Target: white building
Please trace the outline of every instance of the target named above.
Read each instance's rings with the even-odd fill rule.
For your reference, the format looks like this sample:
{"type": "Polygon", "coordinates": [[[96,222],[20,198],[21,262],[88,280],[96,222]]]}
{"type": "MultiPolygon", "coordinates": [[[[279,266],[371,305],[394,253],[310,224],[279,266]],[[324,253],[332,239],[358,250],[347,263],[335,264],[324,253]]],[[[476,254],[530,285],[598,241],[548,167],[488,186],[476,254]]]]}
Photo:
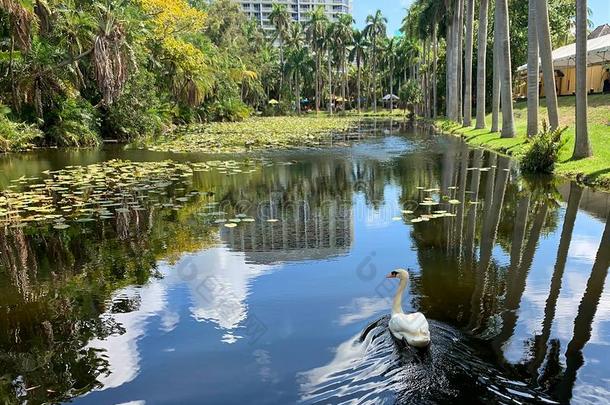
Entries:
{"type": "Polygon", "coordinates": [[[273,26],[269,21],[269,14],[272,12],[272,3],[285,4],[288,12],[291,14],[293,20],[303,22],[308,21],[307,13],[311,11],[318,6],[323,6],[329,19],[334,22],[340,14],[351,14],[352,8],[352,0],[238,0],[241,5],[244,12],[250,17],[259,21],[262,27],[267,30],[272,30],[273,26]]]}

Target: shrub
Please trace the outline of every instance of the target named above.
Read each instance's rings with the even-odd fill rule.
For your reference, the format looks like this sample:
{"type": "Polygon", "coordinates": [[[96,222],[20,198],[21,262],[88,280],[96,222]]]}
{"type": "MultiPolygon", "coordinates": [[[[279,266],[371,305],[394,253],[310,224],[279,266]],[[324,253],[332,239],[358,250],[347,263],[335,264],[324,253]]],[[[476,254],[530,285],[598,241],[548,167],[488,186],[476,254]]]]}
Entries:
{"type": "Polygon", "coordinates": [[[142,68],[137,76],[130,81],[122,95],[112,105],[107,108],[107,113],[104,120],[103,132],[111,135],[122,141],[132,141],[141,138],[155,137],[161,135],[166,129],[170,127],[172,118],[171,107],[158,92],[154,76],[142,68]]]}
{"type": "Polygon", "coordinates": [[[33,142],[37,139],[42,138],[43,134],[36,126],[23,123],[17,123],[8,119],[7,114],[11,111],[0,103],[0,152],[21,151],[29,149],[33,146],[33,142]]]}
{"type": "Polygon", "coordinates": [[[239,99],[226,99],[222,101],[215,101],[205,107],[205,115],[209,121],[225,121],[234,122],[241,121],[250,116],[252,110],[239,99]]]}
{"type": "Polygon", "coordinates": [[[419,103],[423,100],[423,94],[421,89],[418,83],[414,80],[411,79],[404,83],[401,87],[399,91],[400,104],[405,111],[408,110],[409,112],[409,118],[413,119],[414,115],[414,106],[419,103]]]}
{"type": "Polygon", "coordinates": [[[528,147],[521,159],[521,167],[524,172],[529,173],[544,173],[548,174],[553,172],[558,158],[560,150],[568,140],[562,139],[562,135],[568,127],[551,130],[548,126],[546,122],[543,122],[541,132],[532,138],[528,147]]]}
{"type": "Polygon", "coordinates": [[[67,98],[61,102],[60,106],[54,117],[50,120],[51,124],[47,132],[55,144],[62,146],[74,146],[78,147],[95,146],[100,143],[100,138],[99,134],[100,122],[97,111],[88,101],[81,98],[67,98]]]}

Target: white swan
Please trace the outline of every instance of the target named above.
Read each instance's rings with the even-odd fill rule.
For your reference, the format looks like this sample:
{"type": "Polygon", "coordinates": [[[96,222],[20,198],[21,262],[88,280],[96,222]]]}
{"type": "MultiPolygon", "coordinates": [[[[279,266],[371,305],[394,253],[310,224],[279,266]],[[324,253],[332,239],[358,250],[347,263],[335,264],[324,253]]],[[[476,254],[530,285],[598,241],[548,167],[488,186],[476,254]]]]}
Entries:
{"type": "Polygon", "coordinates": [[[393,301],[392,312],[391,318],[389,322],[389,328],[394,337],[400,340],[405,339],[408,344],[415,347],[425,347],[429,345],[430,341],[430,335],[428,322],[423,314],[419,312],[408,314],[404,313],[401,305],[403,292],[406,288],[409,277],[408,271],[403,269],[397,269],[386,276],[388,278],[396,278],[400,279],[400,283],[393,301]]]}

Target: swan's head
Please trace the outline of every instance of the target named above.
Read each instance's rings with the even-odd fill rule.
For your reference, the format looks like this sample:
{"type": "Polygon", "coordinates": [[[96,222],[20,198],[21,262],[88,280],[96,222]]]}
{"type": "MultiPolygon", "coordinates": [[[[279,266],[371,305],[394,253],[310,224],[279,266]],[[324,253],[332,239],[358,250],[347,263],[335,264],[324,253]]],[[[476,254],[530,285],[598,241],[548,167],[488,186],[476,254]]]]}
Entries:
{"type": "Polygon", "coordinates": [[[403,280],[408,280],[409,278],[409,274],[407,270],[399,268],[394,270],[387,275],[386,278],[397,278],[403,280]]]}

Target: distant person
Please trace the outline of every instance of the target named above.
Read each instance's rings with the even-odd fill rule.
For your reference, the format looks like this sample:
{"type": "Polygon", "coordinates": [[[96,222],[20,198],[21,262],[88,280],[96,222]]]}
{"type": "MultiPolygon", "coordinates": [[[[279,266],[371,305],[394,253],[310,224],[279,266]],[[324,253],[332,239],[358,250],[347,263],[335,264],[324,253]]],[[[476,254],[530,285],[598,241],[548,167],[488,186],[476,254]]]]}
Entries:
{"type": "Polygon", "coordinates": [[[607,68],[605,74],[605,78],[603,82],[603,93],[610,93],[610,68],[607,68]]]}

